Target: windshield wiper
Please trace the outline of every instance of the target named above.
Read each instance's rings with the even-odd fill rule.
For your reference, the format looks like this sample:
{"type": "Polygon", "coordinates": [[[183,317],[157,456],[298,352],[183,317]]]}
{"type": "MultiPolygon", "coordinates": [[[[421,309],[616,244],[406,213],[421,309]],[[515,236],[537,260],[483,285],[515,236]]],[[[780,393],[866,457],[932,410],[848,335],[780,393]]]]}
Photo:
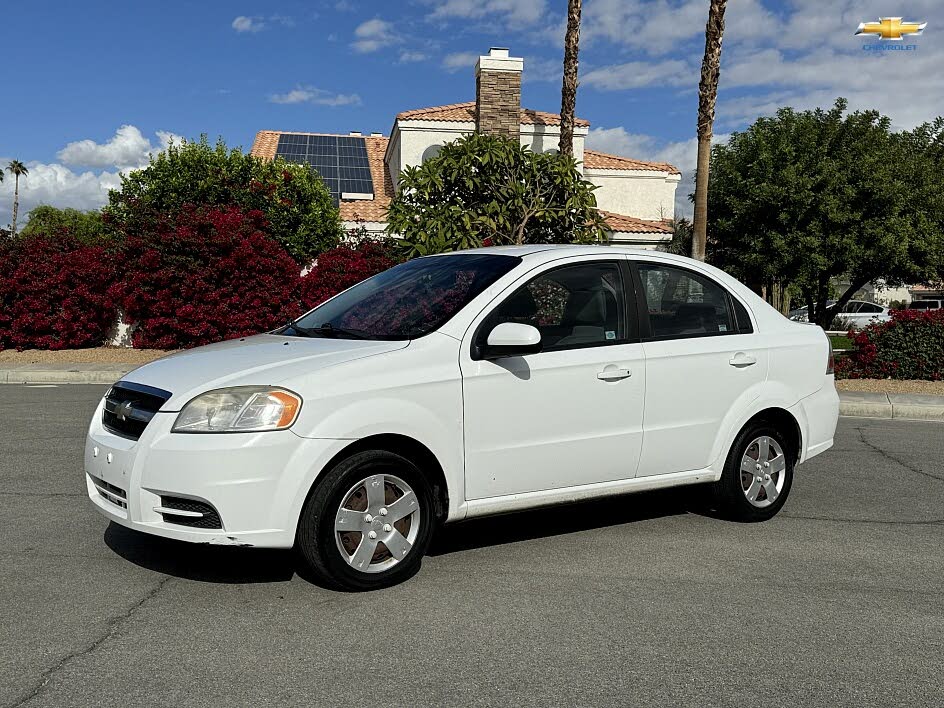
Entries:
{"type": "Polygon", "coordinates": [[[296,320],[292,320],[283,329],[283,333],[286,329],[290,328],[307,337],[316,337],[320,336],[325,337],[359,339],[369,339],[367,335],[358,331],[336,327],[329,322],[327,322],[318,327],[311,328],[300,326],[296,320]]]}

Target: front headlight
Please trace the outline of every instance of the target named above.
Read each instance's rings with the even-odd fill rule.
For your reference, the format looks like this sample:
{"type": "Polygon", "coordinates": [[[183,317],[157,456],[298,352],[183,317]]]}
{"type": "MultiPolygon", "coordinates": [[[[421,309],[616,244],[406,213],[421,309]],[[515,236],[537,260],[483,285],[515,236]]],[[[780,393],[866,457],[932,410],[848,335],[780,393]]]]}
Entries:
{"type": "Polygon", "coordinates": [[[302,404],[301,397],[286,390],[268,387],[244,386],[209,391],[196,397],[184,406],[173,425],[172,432],[189,433],[217,433],[270,431],[286,429],[294,423],[302,404]]]}

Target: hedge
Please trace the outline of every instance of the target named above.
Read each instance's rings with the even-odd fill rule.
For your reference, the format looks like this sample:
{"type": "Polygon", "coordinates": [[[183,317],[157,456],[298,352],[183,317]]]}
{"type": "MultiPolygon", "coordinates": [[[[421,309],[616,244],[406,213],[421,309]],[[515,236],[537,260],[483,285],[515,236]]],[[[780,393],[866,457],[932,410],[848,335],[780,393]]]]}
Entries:
{"type": "Polygon", "coordinates": [[[850,331],[849,335],[853,342],[852,351],[836,360],[836,374],[838,378],[878,378],[936,380],[944,380],[944,311],[893,310],[890,321],[872,324],[857,332],[850,331]]]}

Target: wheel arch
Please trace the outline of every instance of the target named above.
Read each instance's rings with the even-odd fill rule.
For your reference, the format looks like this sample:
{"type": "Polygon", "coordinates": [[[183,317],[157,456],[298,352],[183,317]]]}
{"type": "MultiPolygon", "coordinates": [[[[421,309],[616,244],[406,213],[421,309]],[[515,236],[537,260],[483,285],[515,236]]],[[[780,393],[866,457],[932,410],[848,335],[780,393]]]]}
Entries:
{"type": "Polygon", "coordinates": [[[733,439],[734,440],[750,425],[761,422],[766,422],[787,435],[790,446],[794,464],[798,464],[801,458],[803,439],[799,421],[795,417],[790,411],[784,408],[773,406],[761,410],[753,414],[738,430],[733,439]]]}
{"type": "MultiPolygon", "coordinates": [[[[424,444],[418,440],[406,435],[394,433],[381,433],[367,436],[353,441],[333,456],[323,468],[327,470],[357,453],[372,450],[381,450],[401,456],[416,464],[429,480],[432,487],[435,513],[438,521],[446,521],[449,509],[449,490],[444,470],[436,455],[424,444]]],[[[320,474],[314,481],[305,498],[310,497],[324,475],[320,474]]]]}

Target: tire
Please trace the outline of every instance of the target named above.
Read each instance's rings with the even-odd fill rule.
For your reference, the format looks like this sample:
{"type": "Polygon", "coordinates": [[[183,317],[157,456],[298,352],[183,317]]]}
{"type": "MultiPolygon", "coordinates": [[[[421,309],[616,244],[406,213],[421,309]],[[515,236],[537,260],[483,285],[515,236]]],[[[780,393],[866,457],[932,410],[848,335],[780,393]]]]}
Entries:
{"type": "Polygon", "coordinates": [[[741,522],[756,522],[765,521],[775,516],[786,502],[792,485],[796,456],[796,452],[790,438],[777,428],[765,421],[758,421],[747,425],[736,438],[728,455],[721,478],[714,485],[714,498],[718,511],[727,518],[741,522]]]}
{"type": "Polygon", "coordinates": [[[406,580],[418,571],[430,542],[436,522],[431,488],[420,469],[408,459],[387,451],[371,450],[357,453],[341,461],[325,473],[315,486],[301,513],[296,536],[296,546],[303,562],[321,584],[332,588],[353,591],[367,591],[390,586],[406,580]]]}

